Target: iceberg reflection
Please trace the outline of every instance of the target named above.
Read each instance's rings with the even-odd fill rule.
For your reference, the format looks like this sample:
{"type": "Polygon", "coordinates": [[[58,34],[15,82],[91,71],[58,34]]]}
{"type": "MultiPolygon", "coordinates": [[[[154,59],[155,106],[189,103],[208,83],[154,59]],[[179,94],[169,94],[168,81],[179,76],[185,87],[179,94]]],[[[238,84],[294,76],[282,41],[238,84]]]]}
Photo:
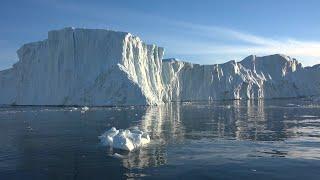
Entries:
{"type": "Polygon", "coordinates": [[[157,166],[162,165],[167,163],[167,158],[166,149],[165,145],[171,142],[182,142],[184,135],[184,129],[181,122],[180,115],[180,104],[168,104],[170,105],[159,106],[155,106],[147,107],[145,115],[142,116],[141,121],[139,125],[141,130],[148,133],[153,141],[149,145],[138,150],[128,153],[122,160],[123,166],[130,169],[133,168],[141,168],[153,166],[157,166]]]}
{"type": "Polygon", "coordinates": [[[298,144],[299,148],[295,148],[296,144],[298,140],[302,142],[311,141],[320,141],[319,130],[319,120],[316,115],[309,115],[301,116],[306,109],[302,107],[288,107],[280,103],[272,101],[270,105],[268,101],[260,100],[250,100],[246,101],[237,101],[213,102],[209,104],[197,103],[177,103],[154,107],[148,107],[143,115],[139,124],[140,129],[149,133],[153,141],[151,145],[134,152],[130,153],[126,157],[122,159],[124,167],[129,168],[141,168],[166,164],[168,157],[168,145],[174,146],[177,144],[194,140],[204,140],[213,142],[220,139],[240,141],[248,141],[260,144],[257,149],[248,149],[248,156],[266,156],[289,157],[293,158],[302,157],[308,158],[313,157],[317,158],[314,153],[320,151],[306,147],[302,144],[298,144]],[[270,143],[277,142],[274,146],[275,149],[269,149],[270,143]]]}

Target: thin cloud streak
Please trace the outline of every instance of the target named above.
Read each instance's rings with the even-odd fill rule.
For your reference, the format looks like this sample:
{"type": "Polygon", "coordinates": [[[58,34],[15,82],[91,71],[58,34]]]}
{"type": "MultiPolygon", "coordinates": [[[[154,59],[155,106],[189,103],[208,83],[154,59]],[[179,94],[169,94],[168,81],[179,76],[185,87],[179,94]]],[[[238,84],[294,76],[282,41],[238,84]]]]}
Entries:
{"type": "MultiPolygon", "coordinates": [[[[172,43],[175,53],[179,54],[200,55],[207,54],[205,55],[226,54],[242,55],[245,54],[249,55],[252,54],[262,55],[275,54],[284,54],[288,55],[314,59],[318,57],[320,61],[320,41],[308,41],[298,40],[291,38],[284,39],[280,40],[258,36],[222,27],[211,26],[207,26],[195,24],[185,23],[177,23],[186,29],[189,29],[198,33],[198,34],[205,35],[209,38],[219,37],[220,39],[218,39],[213,43],[194,41],[192,39],[182,38],[178,42],[174,41],[172,43]],[[241,45],[235,45],[221,40],[222,36],[226,40],[231,39],[235,40],[241,45]]],[[[168,41],[173,38],[168,37],[168,41]]],[[[311,65],[306,60],[306,64],[311,65]]],[[[168,42],[167,42],[167,44],[172,44],[168,42]]]]}
{"type": "MultiPolygon", "coordinates": [[[[85,20],[71,22],[67,21],[61,24],[69,24],[69,26],[75,26],[91,28],[103,28],[110,27],[114,30],[131,31],[132,33],[139,32],[138,35],[145,41],[155,43],[165,48],[167,57],[172,56],[177,58],[188,57],[192,57],[191,61],[198,63],[203,63],[204,61],[213,63],[227,61],[229,57],[235,57],[242,58],[250,54],[263,55],[274,54],[278,53],[303,58],[301,62],[306,65],[311,65],[315,63],[320,63],[316,59],[320,58],[320,41],[311,41],[299,40],[292,38],[275,39],[242,32],[231,28],[216,26],[205,25],[175,20],[155,15],[129,9],[124,9],[120,7],[108,7],[91,4],[78,3],[53,0],[39,1],[46,5],[69,13],[81,17],[85,16],[85,20]],[[133,23],[133,19],[138,21],[133,23]],[[105,26],[102,22],[107,22],[105,26]],[[220,61],[216,61],[219,57],[220,61]]],[[[10,58],[14,58],[15,51],[12,51],[12,54],[6,53],[5,57],[10,58]]]]}
{"type": "MultiPolygon", "coordinates": [[[[112,7],[107,8],[107,12],[105,8],[106,7],[89,4],[71,3],[73,2],[67,3],[63,1],[49,0],[45,2],[53,4],[58,8],[80,14],[84,13],[89,16],[97,22],[102,22],[107,18],[118,19],[117,11],[123,22],[131,22],[132,18],[140,20],[139,24],[148,25],[152,24],[154,34],[147,32],[137,31],[144,35],[150,37],[146,39],[165,45],[166,49],[173,54],[200,55],[211,55],[213,58],[215,54],[229,54],[234,56],[255,54],[260,55],[274,54],[278,53],[293,56],[320,58],[320,42],[316,41],[309,41],[297,40],[292,38],[280,39],[275,39],[267,37],[259,36],[224,27],[203,25],[170,19],[163,17],[132,10],[112,7]],[[165,30],[159,30],[154,28],[155,23],[158,26],[166,27],[165,30]],[[204,37],[208,39],[203,39],[204,37]]],[[[131,30],[135,31],[135,27],[131,30]]]]}

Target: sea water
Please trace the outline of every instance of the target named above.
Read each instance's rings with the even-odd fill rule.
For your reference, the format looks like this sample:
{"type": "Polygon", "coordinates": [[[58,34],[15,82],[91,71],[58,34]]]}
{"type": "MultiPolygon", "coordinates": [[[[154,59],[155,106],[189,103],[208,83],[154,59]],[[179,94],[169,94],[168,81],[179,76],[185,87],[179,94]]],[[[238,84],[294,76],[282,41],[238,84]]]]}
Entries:
{"type": "Polygon", "coordinates": [[[42,179],[125,179],[129,178],[146,179],[270,179],[320,179],[320,103],[310,101],[302,99],[288,99],[283,100],[193,102],[175,103],[159,106],[101,107],[90,107],[86,112],[81,112],[81,108],[67,107],[10,107],[4,106],[0,108],[0,179],[42,179]],[[112,127],[126,129],[133,127],[137,127],[150,135],[151,141],[148,145],[130,152],[113,149],[102,145],[97,137],[112,127]]]}

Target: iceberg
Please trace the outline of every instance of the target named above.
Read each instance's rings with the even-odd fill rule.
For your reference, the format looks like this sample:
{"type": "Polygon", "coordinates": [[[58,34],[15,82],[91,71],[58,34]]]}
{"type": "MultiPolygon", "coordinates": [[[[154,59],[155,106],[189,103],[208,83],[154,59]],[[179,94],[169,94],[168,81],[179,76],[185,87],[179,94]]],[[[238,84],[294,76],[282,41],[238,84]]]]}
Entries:
{"type": "Polygon", "coordinates": [[[167,101],[194,101],[248,99],[262,99],[285,98],[307,97],[320,94],[320,69],[318,65],[304,68],[297,60],[288,56],[279,54],[259,57],[252,55],[247,57],[240,62],[230,61],[223,64],[207,65],[202,65],[185,62],[175,59],[169,59],[163,60],[163,77],[167,101]]]}
{"type": "Polygon", "coordinates": [[[59,105],[96,106],[119,105],[134,105],[157,104],[161,103],[162,94],[163,90],[161,78],[161,62],[164,49],[154,45],[148,45],[142,42],[140,38],[128,33],[97,29],[63,28],[65,29],[49,31],[48,38],[42,41],[25,44],[17,51],[19,60],[12,68],[0,72],[0,104],[19,105],[59,105]]]}
{"type": "Polygon", "coordinates": [[[119,149],[129,151],[139,148],[149,143],[150,142],[150,138],[148,134],[146,132],[140,131],[137,127],[130,130],[129,129],[123,130],[122,129],[118,130],[114,127],[112,127],[112,128],[104,133],[100,136],[99,137],[100,140],[103,145],[111,147],[115,149],[119,149]]]}
{"type": "Polygon", "coordinates": [[[19,60],[12,68],[0,71],[0,104],[11,105],[53,105],[76,106],[102,106],[135,105],[157,105],[177,101],[200,101],[246,99],[257,99],[290,98],[316,96],[320,96],[320,65],[305,67],[294,58],[284,55],[278,54],[260,57],[253,55],[247,57],[241,61],[237,62],[233,60],[222,64],[206,65],[195,64],[176,59],[163,59],[164,48],[153,45],[146,44],[138,37],[130,33],[99,29],[65,28],[64,29],[49,31],[48,38],[42,41],[25,44],[17,51],[19,60]]]}

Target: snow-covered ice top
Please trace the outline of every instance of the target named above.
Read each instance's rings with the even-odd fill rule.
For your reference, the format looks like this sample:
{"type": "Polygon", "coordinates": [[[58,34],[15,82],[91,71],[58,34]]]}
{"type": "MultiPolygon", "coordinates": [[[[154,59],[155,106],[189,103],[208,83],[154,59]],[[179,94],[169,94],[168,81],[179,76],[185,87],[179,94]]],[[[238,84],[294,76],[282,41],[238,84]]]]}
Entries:
{"type": "Polygon", "coordinates": [[[131,151],[137,148],[139,148],[149,143],[150,142],[150,138],[148,134],[147,133],[140,130],[136,127],[134,128],[122,130],[123,129],[118,130],[114,127],[111,128],[111,129],[102,134],[99,138],[102,144],[113,148],[118,149],[129,151],[131,151]]]}

